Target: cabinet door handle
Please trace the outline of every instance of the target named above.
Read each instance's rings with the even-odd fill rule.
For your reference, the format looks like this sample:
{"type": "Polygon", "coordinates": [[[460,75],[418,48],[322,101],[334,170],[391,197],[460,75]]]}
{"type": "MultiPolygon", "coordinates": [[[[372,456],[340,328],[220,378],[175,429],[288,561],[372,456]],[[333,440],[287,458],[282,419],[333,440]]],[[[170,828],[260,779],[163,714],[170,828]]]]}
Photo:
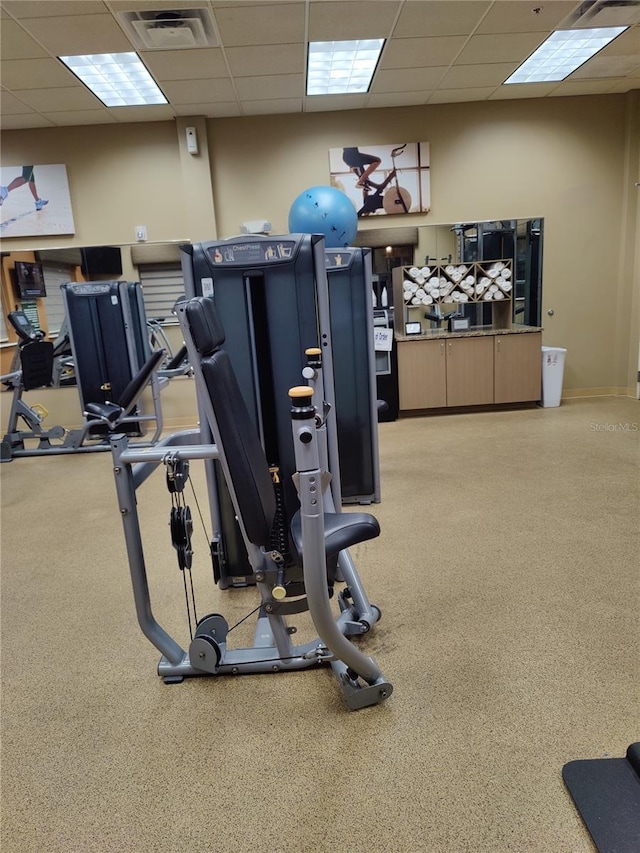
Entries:
{"type": "Polygon", "coordinates": [[[441,348],[441,356],[444,356],[445,354],[445,346],[444,342],[441,342],[440,346],[441,348]]]}
{"type": "Polygon", "coordinates": [[[500,352],[500,340],[501,339],[497,338],[497,351],[500,352]]]}

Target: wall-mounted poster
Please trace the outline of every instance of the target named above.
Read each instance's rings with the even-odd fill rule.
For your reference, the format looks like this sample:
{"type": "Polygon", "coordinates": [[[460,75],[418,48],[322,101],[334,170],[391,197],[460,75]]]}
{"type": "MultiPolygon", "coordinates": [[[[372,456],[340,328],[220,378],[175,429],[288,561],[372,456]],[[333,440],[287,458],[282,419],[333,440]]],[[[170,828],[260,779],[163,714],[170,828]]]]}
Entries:
{"type": "Polygon", "coordinates": [[[376,145],[330,149],[330,161],[331,183],[347,195],[354,205],[359,217],[379,215],[414,213],[427,213],[430,209],[430,157],[429,142],[389,145],[376,145]]]}
{"type": "Polygon", "coordinates": [[[0,233],[4,238],[30,236],[74,234],[75,230],[66,167],[65,165],[24,165],[0,167],[0,233]]]}

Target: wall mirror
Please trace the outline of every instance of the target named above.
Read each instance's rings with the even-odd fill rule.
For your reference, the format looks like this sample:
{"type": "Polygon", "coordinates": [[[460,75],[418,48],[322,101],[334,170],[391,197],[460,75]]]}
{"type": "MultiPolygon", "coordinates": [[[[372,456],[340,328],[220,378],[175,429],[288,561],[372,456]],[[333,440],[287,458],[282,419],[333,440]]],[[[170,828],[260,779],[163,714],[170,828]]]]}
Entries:
{"type": "MultiPolygon", "coordinates": [[[[170,309],[184,292],[179,246],[189,242],[187,239],[167,242],[153,242],[104,246],[52,248],[33,248],[9,251],[2,254],[2,311],[0,315],[0,339],[5,343],[13,341],[15,337],[7,327],[6,314],[13,310],[23,310],[34,325],[47,331],[50,339],[55,340],[64,332],[64,307],[60,285],[69,281],[129,280],[141,282],[146,313],[152,334],[162,335],[164,326],[174,327],[164,331],[165,337],[161,344],[172,349],[176,343],[178,328],[170,309]],[[47,296],[33,299],[21,289],[16,275],[16,262],[41,267],[47,296]]],[[[10,369],[9,355],[3,355],[3,373],[10,369]]]]}
{"type": "MultiPolygon", "coordinates": [[[[414,260],[415,265],[430,264],[465,263],[512,259],[514,272],[513,323],[530,326],[541,326],[543,218],[454,223],[449,225],[424,226],[418,229],[419,241],[415,249],[414,260]]],[[[480,305],[477,310],[478,316],[470,318],[472,325],[489,325],[490,321],[488,316],[489,306],[480,305]]],[[[471,313],[475,310],[473,306],[466,306],[471,313]]]]}
{"type": "MultiPolygon", "coordinates": [[[[391,308],[393,300],[392,271],[394,267],[410,265],[428,266],[512,259],[514,274],[513,323],[530,326],[541,326],[543,218],[532,218],[454,223],[408,227],[360,230],[355,245],[371,247],[373,251],[374,299],[377,307],[391,308]]],[[[468,305],[461,310],[468,315],[472,326],[490,325],[490,308],[486,306],[475,307],[468,305]]]]}

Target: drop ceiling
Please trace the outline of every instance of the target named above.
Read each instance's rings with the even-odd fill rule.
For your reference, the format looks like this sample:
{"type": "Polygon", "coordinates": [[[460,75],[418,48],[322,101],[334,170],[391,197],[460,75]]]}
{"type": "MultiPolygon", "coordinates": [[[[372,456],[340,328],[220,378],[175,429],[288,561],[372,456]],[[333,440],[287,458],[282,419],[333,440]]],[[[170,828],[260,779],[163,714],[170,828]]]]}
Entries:
{"type": "Polygon", "coordinates": [[[3,129],[13,129],[164,120],[180,116],[203,115],[209,117],[262,115],[540,97],[618,93],[640,88],[640,0],[406,0],[168,0],[0,0],[0,113],[3,129]],[[168,99],[168,106],[106,108],[57,60],[58,55],[117,52],[136,50],[168,99]],[[368,94],[305,97],[306,46],[309,41],[384,37],[387,42],[368,94]],[[563,82],[502,86],[503,81],[557,28],[615,25],[622,20],[630,28],[563,82]],[[196,22],[158,30],[152,13],[176,12],[196,22]]]}

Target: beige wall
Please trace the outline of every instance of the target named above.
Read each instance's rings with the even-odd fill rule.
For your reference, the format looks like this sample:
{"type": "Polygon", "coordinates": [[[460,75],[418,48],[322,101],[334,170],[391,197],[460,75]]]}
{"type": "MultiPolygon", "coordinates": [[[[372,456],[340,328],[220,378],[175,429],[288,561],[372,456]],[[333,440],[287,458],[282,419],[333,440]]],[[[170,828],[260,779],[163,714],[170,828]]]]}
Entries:
{"type": "MultiPolygon", "coordinates": [[[[66,163],[78,233],[73,238],[38,239],[37,245],[87,245],[131,242],[135,225],[146,224],[149,240],[198,239],[234,236],[243,220],[267,218],[277,232],[286,232],[289,204],[305,187],[328,182],[328,148],[425,140],[431,143],[432,209],[429,215],[410,217],[413,225],[505,218],[545,217],[543,306],[546,344],[568,347],[565,387],[569,393],[635,388],[638,347],[638,193],[633,184],[638,180],[639,93],[620,95],[443,105],[381,110],[207,120],[191,118],[174,122],[5,132],[3,136],[2,163],[66,163]],[[185,156],[183,124],[198,124],[201,153],[196,158],[185,156]]],[[[6,240],[5,249],[34,247],[33,239],[6,240]]],[[[402,217],[386,217],[384,225],[402,224],[402,217]]],[[[362,228],[381,225],[377,218],[364,222],[362,228]]]]}

